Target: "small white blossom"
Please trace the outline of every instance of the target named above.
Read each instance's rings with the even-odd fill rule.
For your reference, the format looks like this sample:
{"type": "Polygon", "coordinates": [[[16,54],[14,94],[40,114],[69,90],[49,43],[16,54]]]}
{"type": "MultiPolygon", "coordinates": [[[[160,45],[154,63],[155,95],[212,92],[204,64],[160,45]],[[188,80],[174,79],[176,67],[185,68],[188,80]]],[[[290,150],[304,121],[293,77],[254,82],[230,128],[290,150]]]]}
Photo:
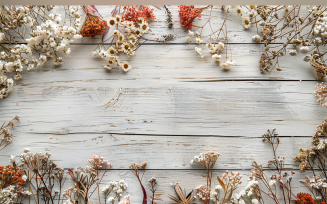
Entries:
{"type": "Polygon", "coordinates": [[[293,56],[297,55],[297,51],[295,50],[290,50],[289,53],[292,57],[293,56]]]}
{"type": "Polygon", "coordinates": [[[256,35],[252,36],[252,39],[257,42],[260,42],[261,41],[261,37],[259,35],[256,35]]]}

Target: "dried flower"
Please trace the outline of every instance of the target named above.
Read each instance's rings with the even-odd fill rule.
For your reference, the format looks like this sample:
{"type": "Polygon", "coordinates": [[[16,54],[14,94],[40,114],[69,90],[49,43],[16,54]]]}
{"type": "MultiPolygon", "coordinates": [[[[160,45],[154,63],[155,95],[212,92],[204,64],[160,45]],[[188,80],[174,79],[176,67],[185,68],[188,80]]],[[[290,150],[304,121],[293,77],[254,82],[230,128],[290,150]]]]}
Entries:
{"type": "Polygon", "coordinates": [[[92,166],[95,170],[106,169],[106,168],[111,169],[112,167],[112,166],[108,161],[103,159],[104,158],[99,155],[95,155],[91,156],[88,160],[88,162],[90,162],[92,166]]]}
{"type": "Polygon", "coordinates": [[[249,17],[244,17],[242,21],[242,24],[245,29],[249,29],[251,25],[251,22],[249,17]]]}
{"type": "Polygon", "coordinates": [[[126,196],[123,200],[118,203],[120,204],[130,204],[130,201],[129,196],[126,196]]]}
{"type": "Polygon", "coordinates": [[[201,17],[201,12],[208,7],[200,8],[194,8],[194,5],[180,5],[179,7],[179,11],[180,21],[182,25],[182,27],[184,27],[188,29],[191,29],[193,25],[193,20],[197,17],[201,17]]]}
{"type": "Polygon", "coordinates": [[[0,33],[0,42],[4,40],[5,38],[5,34],[1,32],[0,33]]]}
{"type": "Polygon", "coordinates": [[[15,124],[14,122],[15,120],[19,121],[19,117],[17,114],[13,119],[6,124],[6,122],[4,122],[0,129],[0,135],[4,135],[3,136],[1,139],[0,146],[4,143],[4,147],[1,149],[3,149],[7,146],[12,143],[12,139],[13,135],[9,133],[9,129],[8,129],[9,127],[13,128],[15,124]]]}
{"type": "Polygon", "coordinates": [[[86,14],[85,20],[79,33],[84,37],[94,37],[95,35],[99,35],[105,32],[105,30],[107,27],[107,21],[103,20],[98,16],[97,16],[92,12],[93,11],[87,8],[90,8],[84,5],[82,7],[84,10],[86,14]]]}
{"type": "Polygon", "coordinates": [[[184,194],[182,190],[179,185],[179,184],[174,185],[175,191],[178,196],[178,198],[175,197],[169,194],[168,193],[168,197],[176,203],[181,204],[187,204],[191,203],[194,199],[195,197],[193,193],[194,193],[193,190],[189,193],[186,195],[185,191],[184,194]]]}
{"type": "Polygon", "coordinates": [[[259,35],[256,35],[252,36],[252,39],[257,42],[260,42],[261,41],[261,37],[259,35]]]}
{"type": "Polygon", "coordinates": [[[215,54],[213,56],[212,54],[212,58],[216,61],[219,62],[221,58],[221,55],[215,54]]]}
{"type": "Polygon", "coordinates": [[[297,55],[297,51],[295,50],[290,50],[289,53],[292,57],[293,56],[297,55]]]}
{"type": "Polygon", "coordinates": [[[168,24],[168,28],[172,28],[173,24],[172,17],[172,15],[169,9],[164,5],[164,6],[166,13],[166,20],[168,24]]]}
{"type": "Polygon", "coordinates": [[[220,63],[220,67],[224,69],[225,70],[229,70],[229,64],[225,62],[221,64],[220,63]]]}
{"type": "Polygon", "coordinates": [[[141,18],[143,19],[147,22],[149,22],[149,18],[151,18],[155,19],[153,12],[154,9],[150,9],[148,6],[142,5],[140,9],[137,8],[139,7],[135,5],[133,6],[124,6],[124,11],[122,15],[122,19],[125,21],[130,21],[137,22],[141,24],[143,23],[143,21],[139,19],[141,18]]]}
{"type": "Polygon", "coordinates": [[[302,46],[300,49],[301,53],[308,53],[309,51],[309,47],[305,46],[302,46]]]}

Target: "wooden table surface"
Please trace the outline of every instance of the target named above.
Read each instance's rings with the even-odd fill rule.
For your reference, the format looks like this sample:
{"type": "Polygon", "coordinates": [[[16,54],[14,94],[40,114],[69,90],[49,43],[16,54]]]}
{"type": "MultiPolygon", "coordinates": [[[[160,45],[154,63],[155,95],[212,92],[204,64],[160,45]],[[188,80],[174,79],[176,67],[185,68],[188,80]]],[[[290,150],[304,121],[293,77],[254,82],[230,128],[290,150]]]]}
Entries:
{"type": "MultiPolygon", "coordinates": [[[[187,31],[180,26],[177,6],[169,6],[173,14],[174,25],[172,29],[167,28],[164,10],[155,9],[154,13],[157,18],[149,24],[152,31],[147,37],[153,39],[169,33],[178,36],[171,44],[149,43],[143,44],[131,59],[121,54],[121,59],[126,59],[132,64],[132,71],[125,73],[119,68],[110,71],[103,68],[105,61],[91,54],[101,40],[101,36],[86,38],[76,41],[70,46],[72,50],[71,58],[64,58],[64,63],[58,67],[53,66],[53,61],[49,60],[46,65],[39,69],[23,73],[23,79],[17,82],[9,96],[0,101],[0,111],[1,121],[8,121],[18,114],[20,118],[12,132],[14,136],[13,143],[0,152],[1,165],[9,164],[10,155],[20,156],[24,148],[30,148],[32,152],[49,151],[57,165],[65,169],[89,165],[86,159],[95,154],[100,154],[113,165],[113,169],[108,172],[103,180],[102,185],[108,184],[112,180],[125,179],[129,186],[125,195],[129,194],[133,203],[141,203],[142,197],[141,187],[129,168],[130,163],[149,163],[143,179],[145,186],[149,191],[148,179],[153,176],[158,178],[158,193],[164,201],[158,203],[170,203],[167,193],[175,195],[171,183],[179,183],[181,187],[190,190],[206,182],[205,171],[198,166],[190,164],[191,159],[198,154],[213,150],[220,153],[214,176],[221,175],[226,169],[240,172],[243,176],[243,188],[247,183],[247,178],[250,174],[251,162],[255,160],[264,164],[274,156],[268,144],[263,142],[261,136],[268,129],[276,128],[282,139],[278,154],[286,158],[285,167],[295,169],[293,182],[294,192],[307,191],[299,181],[306,176],[298,171],[298,165],[291,160],[299,152],[298,147],[310,147],[311,138],[317,126],[326,116],[327,111],[325,107],[320,106],[314,93],[316,82],[314,68],[302,60],[305,55],[287,56],[280,58],[282,71],[262,74],[259,68],[259,61],[264,45],[252,41],[251,37],[256,34],[255,26],[245,31],[241,24],[241,18],[233,13],[228,14],[228,37],[236,65],[224,72],[207,52],[202,60],[194,50],[195,44],[186,43],[187,31]]],[[[225,13],[216,8],[213,12],[216,28],[220,27],[225,13]]],[[[107,20],[110,16],[112,6],[96,6],[107,20]]],[[[195,25],[202,25],[208,17],[208,10],[204,15],[195,21],[195,25]]],[[[194,203],[201,203],[197,197],[194,203]]],[[[219,182],[214,178],[214,186],[219,182]]],[[[72,182],[67,182],[67,188],[72,182]]],[[[98,199],[95,194],[92,199],[98,199]]]]}

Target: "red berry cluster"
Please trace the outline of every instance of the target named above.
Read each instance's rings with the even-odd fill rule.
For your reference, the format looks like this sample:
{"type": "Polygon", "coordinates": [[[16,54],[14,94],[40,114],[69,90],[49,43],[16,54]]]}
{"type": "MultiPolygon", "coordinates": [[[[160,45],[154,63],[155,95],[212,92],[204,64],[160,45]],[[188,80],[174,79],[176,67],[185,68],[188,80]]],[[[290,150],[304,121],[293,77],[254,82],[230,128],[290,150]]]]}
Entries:
{"type": "Polygon", "coordinates": [[[143,17],[146,22],[149,22],[149,18],[151,18],[155,19],[153,12],[154,9],[150,9],[148,6],[144,6],[144,4],[140,10],[136,7],[139,7],[135,5],[136,6],[124,6],[124,11],[122,17],[123,21],[124,20],[136,22],[139,17],[143,17]]]}
{"type": "Polygon", "coordinates": [[[93,37],[93,36],[102,34],[105,30],[107,26],[107,22],[102,20],[98,17],[93,17],[95,16],[91,17],[87,20],[85,21],[81,30],[80,29],[80,34],[84,36],[82,37],[93,37]]]}
{"type": "Polygon", "coordinates": [[[295,204],[327,204],[324,202],[319,202],[315,199],[312,198],[310,194],[306,193],[299,193],[298,192],[297,197],[299,200],[295,200],[295,204]]]}
{"type": "Polygon", "coordinates": [[[197,17],[201,17],[201,13],[203,9],[204,8],[194,8],[194,5],[180,5],[179,7],[179,11],[180,21],[182,25],[182,27],[184,27],[188,29],[191,29],[193,25],[192,23],[195,18],[197,17]]]}

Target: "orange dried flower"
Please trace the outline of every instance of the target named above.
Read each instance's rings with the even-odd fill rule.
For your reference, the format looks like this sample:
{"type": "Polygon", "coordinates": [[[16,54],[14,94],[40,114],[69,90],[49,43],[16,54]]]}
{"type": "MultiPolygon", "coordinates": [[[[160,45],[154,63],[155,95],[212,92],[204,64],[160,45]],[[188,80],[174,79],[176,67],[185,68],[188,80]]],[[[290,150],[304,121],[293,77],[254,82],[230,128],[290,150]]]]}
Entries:
{"type": "Polygon", "coordinates": [[[197,17],[201,17],[201,12],[208,7],[200,8],[194,8],[194,5],[180,5],[179,7],[179,11],[180,21],[182,25],[182,27],[184,27],[188,29],[191,29],[193,25],[193,20],[197,17]]]}
{"type": "Polygon", "coordinates": [[[327,204],[324,202],[319,202],[315,199],[313,199],[311,195],[307,193],[299,193],[298,192],[297,197],[299,200],[295,200],[295,204],[327,204]]]}
{"type": "Polygon", "coordinates": [[[19,170],[17,166],[13,166],[9,165],[4,167],[2,166],[0,166],[0,189],[5,188],[11,185],[15,185],[15,184],[19,186],[23,185],[25,182],[25,181],[22,177],[23,170],[19,170]]]}
{"type": "Polygon", "coordinates": [[[83,8],[86,13],[85,21],[84,22],[82,28],[81,27],[80,34],[84,37],[94,37],[95,35],[99,35],[105,32],[105,30],[107,26],[107,21],[102,20],[100,17],[95,15],[92,11],[88,9],[90,7],[83,6],[83,8]]]}
{"type": "Polygon", "coordinates": [[[125,6],[123,7],[124,11],[122,15],[122,19],[125,20],[130,21],[137,22],[137,21],[139,17],[143,17],[143,19],[147,22],[149,22],[149,18],[151,18],[155,19],[153,12],[154,9],[151,9],[147,6],[142,5],[141,9],[138,9],[138,6],[134,5],[135,6],[125,6]]]}

